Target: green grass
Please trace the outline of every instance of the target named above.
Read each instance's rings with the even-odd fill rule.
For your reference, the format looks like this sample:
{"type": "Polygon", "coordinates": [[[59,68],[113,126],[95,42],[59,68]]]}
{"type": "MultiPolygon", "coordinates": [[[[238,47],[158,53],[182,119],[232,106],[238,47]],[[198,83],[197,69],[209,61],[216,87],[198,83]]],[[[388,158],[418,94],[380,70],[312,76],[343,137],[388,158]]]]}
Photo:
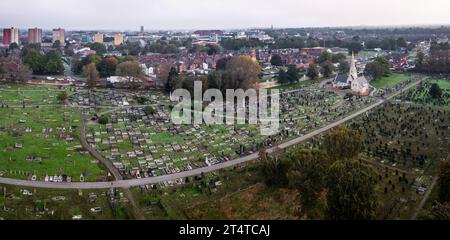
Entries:
{"type": "Polygon", "coordinates": [[[4,176],[14,178],[25,179],[29,178],[31,174],[35,173],[40,181],[47,175],[64,174],[71,176],[73,181],[78,181],[81,173],[85,175],[87,181],[95,181],[100,175],[104,175],[104,172],[89,154],[82,153],[76,147],[81,145],[79,142],[79,113],[73,109],[66,108],[60,107],[22,108],[0,108],[0,171],[4,172],[4,176]],[[27,157],[40,157],[43,161],[27,161],[27,157]],[[52,129],[52,132],[43,133],[43,129],[52,129]],[[70,127],[75,127],[72,132],[68,131],[70,127]],[[22,148],[16,148],[16,144],[22,145],[22,148]],[[32,132],[25,132],[27,128],[32,130],[32,132]],[[20,123],[20,120],[26,120],[26,123],[20,123]]]}
{"type": "Polygon", "coordinates": [[[432,81],[432,83],[437,83],[442,90],[450,91],[450,81],[448,80],[434,80],[436,81],[432,81]]]}
{"type": "Polygon", "coordinates": [[[389,88],[393,87],[398,84],[407,80],[408,80],[408,76],[404,74],[400,74],[394,73],[389,76],[390,77],[385,77],[381,79],[373,81],[370,83],[373,87],[381,89],[384,88],[389,88]]]}
{"type": "Polygon", "coordinates": [[[0,85],[0,104],[7,105],[21,105],[25,103],[25,105],[36,104],[42,105],[53,104],[57,104],[56,95],[59,93],[65,91],[59,89],[55,86],[31,85],[0,85]]]}
{"type": "Polygon", "coordinates": [[[376,57],[377,53],[373,51],[361,51],[358,53],[358,57],[366,57],[364,58],[376,57]]]}
{"type": "Polygon", "coordinates": [[[308,86],[312,84],[317,81],[310,80],[306,80],[308,81],[303,81],[286,85],[282,85],[271,88],[270,89],[286,90],[295,89],[296,89],[308,86]]]}

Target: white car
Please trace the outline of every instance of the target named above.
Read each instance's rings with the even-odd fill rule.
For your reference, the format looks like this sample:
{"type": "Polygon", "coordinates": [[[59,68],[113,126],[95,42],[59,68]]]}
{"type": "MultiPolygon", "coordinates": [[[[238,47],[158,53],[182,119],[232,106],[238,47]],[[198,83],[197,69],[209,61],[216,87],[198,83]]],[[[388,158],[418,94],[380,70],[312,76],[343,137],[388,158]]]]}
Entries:
{"type": "Polygon", "coordinates": [[[72,217],[72,220],[81,220],[82,219],[82,215],[76,215],[72,217]]]}

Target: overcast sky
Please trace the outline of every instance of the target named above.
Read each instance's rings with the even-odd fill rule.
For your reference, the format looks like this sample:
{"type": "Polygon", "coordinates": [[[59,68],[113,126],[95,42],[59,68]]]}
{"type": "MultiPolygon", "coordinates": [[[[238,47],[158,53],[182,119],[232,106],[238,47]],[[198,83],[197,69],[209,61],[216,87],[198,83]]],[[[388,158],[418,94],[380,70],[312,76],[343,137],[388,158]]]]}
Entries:
{"type": "Polygon", "coordinates": [[[100,29],[123,30],[138,30],[142,24],[146,30],[175,29],[220,29],[262,27],[269,27],[273,24],[275,28],[286,27],[356,26],[419,25],[441,24],[445,25],[450,24],[450,0],[444,0],[119,0],[0,0],[0,27],[7,27],[14,26],[22,28],[37,27],[48,29],[55,27],[62,27],[68,29],[100,29]]]}

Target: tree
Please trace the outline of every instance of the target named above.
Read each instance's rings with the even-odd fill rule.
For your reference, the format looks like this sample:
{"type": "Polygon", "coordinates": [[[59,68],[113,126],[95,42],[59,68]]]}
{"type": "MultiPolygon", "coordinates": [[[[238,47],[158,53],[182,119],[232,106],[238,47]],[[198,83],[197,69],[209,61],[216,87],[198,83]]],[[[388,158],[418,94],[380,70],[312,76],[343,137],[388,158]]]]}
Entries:
{"type": "Polygon", "coordinates": [[[375,215],[375,209],[377,205],[377,200],[375,190],[375,184],[376,174],[371,168],[354,160],[341,160],[336,162],[331,166],[327,176],[327,186],[328,190],[327,195],[327,218],[331,220],[362,220],[373,219],[375,215]]]}
{"type": "Polygon", "coordinates": [[[128,82],[132,88],[137,88],[140,81],[140,79],[143,75],[142,69],[139,62],[137,61],[127,61],[117,65],[116,72],[117,75],[122,76],[128,78],[128,82]]]}
{"type": "Polygon", "coordinates": [[[90,49],[96,51],[97,54],[101,55],[105,54],[107,50],[104,44],[100,43],[91,43],[87,45],[90,49]]]}
{"type": "Polygon", "coordinates": [[[436,201],[432,207],[431,212],[432,220],[450,220],[450,202],[445,202],[443,203],[437,202],[436,201]]]}
{"type": "Polygon", "coordinates": [[[440,87],[437,83],[433,83],[432,85],[431,83],[431,86],[429,90],[429,94],[431,98],[436,99],[440,99],[442,96],[442,91],[440,87]]]}
{"type": "Polygon", "coordinates": [[[355,53],[353,54],[358,54],[363,48],[361,44],[362,43],[356,42],[352,42],[347,45],[347,49],[348,48],[350,54],[355,53]]]}
{"type": "Polygon", "coordinates": [[[275,154],[274,156],[269,156],[264,149],[259,151],[260,161],[259,166],[262,174],[264,178],[266,185],[270,187],[279,187],[288,185],[287,171],[289,168],[288,161],[284,160],[279,156],[275,154]]]}
{"type": "Polygon", "coordinates": [[[320,74],[318,66],[315,64],[310,64],[307,70],[306,76],[308,77],[312,80],[318,80],[319,78],[319,74],[320,74]]]}
{"type": "Polygon", "coordinates": [[[52,48],[57,49],[59,49],[61,46],[61,42],[58,40],[57,40],[53,43],[52,48]]]}
{"type": "Polygon", "coordinates": [[[326,177],[328,169],[330,166],[330,162],[326,154],[319,150],[302,149],[294,151],[289,158],[293,162],[291,168],[288,173],[289,183],[290,186],[300,191],[300,200],[302,208],[307,215],[311,218],[317,218],[316,214],[314,210],[319,202],[320,195],[326,187],[326,177]]]}
{"type": "Polygon", "coordinates": [[[446,202],[450,202],[450,160],[448,160],[440,163],[439,167],[438,176],[438,195],[439,201],[443,203],[446,202]]]}
{"type": "Polygon", "coordinates": [[[288,76],[286,72],[282,67],[279,71],[278,77],[277,79],[278,83],[283,84],[285,84],[289,82],[288,76]]]}
{"type": "Polygon", "coordinates": [[[289,82],[292,83],[297,82],[299,80],[300,76],[299,77],[299,72],[295,65],[290,65],[288,66],[287,77],[289,82]]]}
{"type": "Polygon", "coordinates": [[[333,161],[347,159],[353,159],[357,157],[361,150],[362,146],[362,140],[361,136],[357,131],[349,129],[345,127],[339,127],[334,130],[328,131],[323,142],[323,148],[327,153],[328,155],[333,161]]]}
{"type": "Polygon", "coordinates": [[[346,61],[347,57],[343,54],[341,53],[337,53],[339,54],[333,54],[332,56],[332,60],[330,60],[334,63],[339,63],[343,61],[346,61]]]}
{"type": "Polygon", "coordinates": [[[282,66],[283,64],[281,56],[277,54],[276,54],[272,56],[270,61],[273,66],[282,66]]]}
{"type": "Polygon", "coordinates": [[[335,70],[335,68],[331,61],[327,60],[321,64],[321,71],[324,77],[328,77],[327,78],[332,76],[335,70]]]}
{"type": "Polygon", "coordinates": [[[112,76],[115,74],[117,65],[118,63],[118,59],[115,57],[104,57],[97,65],[97,69],[99,73],[100,77],[104,78],[112,76]]]}
{"type": "Polygon", "coordinates": [[[258,39],[224,39],[226,40],[222,40],[221,43],[220,43],[223,48],[227,50],[234,50],[236,51],[241,49],[242,48],[252,48],[256,47],[261,46],[261,44],[258,39]]]}
{"type": "Polygon", "coordinates": [[[147,106],[143,108],[144,113],[147,115],[154,115],[156,113],[155,109],[151,106],[147,106]]]}
{"type": "Polygon", "coordinates": [[[338,69],[339,73],[348,73],[350,68],[350,66],[348,62],[344,60],[339,62],[339,67],[338,69]]]}
{"type": "Polygon", "coordinates": [[[64,73],[64,67],[63,63],[61,59],[61,54],[56,50],[50,50],[45,56],[45,73],[52,74],[64,73]]]}
{"type": "Polygon", "coordinates": [[[227,64],[226,69],[223,75],[223,83],[221,87],[221,90],[225,91],[225,89],[241,89],[246,90],[254,86],[259,81],[260,67],[258,63],[254,61],[248,56],[236,56],[231,58],[227,64]]]}
{"type": "Polygon", "coordinates": [[[210,44],[206,46],[208,47],[207,54],[210,55],[214,55],[220,53],[220,47],[216,44],[210,44]]]}
{"type": "Polygon", "coordinates": [[[104,115],[103,115],[98,119],[98,123],[104,125],[108,124],[109,120],[108,116],[104,115]]]}
{"type": "Polygon", "coordinates": [[[229,60],[229,58],[222,58],[218,60],[216,64],[216,70],[219,71],[221,70],[224,71],[226,70],[226,66],[229,60]]]}
{"type": "Polygon", "coordinates": [[[56,97],[59,102],[61,102],[61,103],[66,101],[68,97],[68,94],[65,92],[61,92],[63,93],[59,93],[56,97]]]}
{"type": "Polygon", "coordinates": [[[283,38],[277,39],[275,43],[269,46],[272,49],[278,49],[297,48],[304,48],[305,46],[305,41],[303,38],[297,37],[291,37],[289,38],[283,38]]]}
{"type": "Polygon", "coordinates": [[[320,64],[324,63],[325,62],[329,61],[331,62],[333,58],[333,55],[327,51],[324,51],[318,58],[317,63],[320,64]]]}
{"type": "Polygon", "coordinates": [[[25,65],[19,64],[18,67],[17,72],[14,74],[13,79],[16,81],[23,81],[28,80],[28,79],[32,73],[31,67],[30,69],[27,65],[25,65]]]}
{"type": "Polygon", "coordinates": [[[172,92],[176,89],[178,88],[177,85],[178,79],[179,81],[178,74],[178,73],[175,67],[171,67],[169,72],[168,75],[167,81],[165,87],[167,92],[172,92]]]}
{"type": "Polygon", "coordinates": [[[37,74],[41,74],[44,72],[45,68],[45,60],[44,56],[37,51],[35,50],[31,50],[24,56],[23,61],[23,63],[27,65],[32,69],[33,73],[37,74]]]}
{"type": "Polygon", "coordinates": [[[382,77],[386,77],[390,75],[391,73],[389,67],[389,62],[382,56],[380,56],[374,61],[366,65],[365,72],[369,75],[374,79],[381,79],[382,77]]]}
{"type": "Polygon", "coordinates": [[[16,50],[14,49],[18,49],[21,47],[16,43],[14,42],[10,44],[8,49],[11,51],[16,50]]]}
{"type": "Polygon", "coordinates": [[[87,84],[90,89],[92,89],[96,87],[99,79],[99,72],[98,72],[95,64],[93,63],[91,63],[83,67],[83,74],[86,78],[87,80],[87,84]]]}

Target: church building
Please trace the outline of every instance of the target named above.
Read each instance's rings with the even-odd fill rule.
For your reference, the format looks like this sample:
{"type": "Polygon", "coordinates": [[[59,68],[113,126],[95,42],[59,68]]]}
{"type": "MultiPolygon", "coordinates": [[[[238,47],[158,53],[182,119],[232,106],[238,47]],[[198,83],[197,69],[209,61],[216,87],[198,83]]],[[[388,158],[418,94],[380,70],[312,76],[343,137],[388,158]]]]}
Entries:
{"type": "Polygon", "coordinates": [[[338,74],[335,78],[333,82],[333,87],[335,88],[346,89],[350,89],[354,92],[361,95],[365,95],[369,93],[370,89],[370,86],[367,80],[364,76],[358,76],[354,54],[352,54],[352,56],[350,64],[350,69],[349,74],[338,74]]]}

